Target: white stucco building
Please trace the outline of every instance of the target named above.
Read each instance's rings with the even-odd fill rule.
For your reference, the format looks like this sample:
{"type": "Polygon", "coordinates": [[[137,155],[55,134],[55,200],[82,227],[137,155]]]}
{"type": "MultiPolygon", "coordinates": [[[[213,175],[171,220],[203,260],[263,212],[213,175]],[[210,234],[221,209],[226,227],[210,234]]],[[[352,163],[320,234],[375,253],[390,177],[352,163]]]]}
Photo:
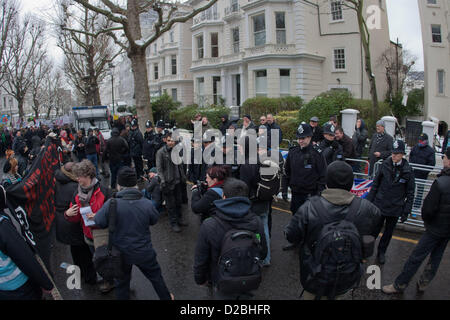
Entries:
{"type": "Polygon", "coordinates": [[[427,118],[437,122],[450,124],[450,89],[449,85],[450,81],[450,32],[449,28],[450,18],[450,0],[418,0],[422,31],[424,54],[424,60],[425,102],[425,111],[427,118]]]}

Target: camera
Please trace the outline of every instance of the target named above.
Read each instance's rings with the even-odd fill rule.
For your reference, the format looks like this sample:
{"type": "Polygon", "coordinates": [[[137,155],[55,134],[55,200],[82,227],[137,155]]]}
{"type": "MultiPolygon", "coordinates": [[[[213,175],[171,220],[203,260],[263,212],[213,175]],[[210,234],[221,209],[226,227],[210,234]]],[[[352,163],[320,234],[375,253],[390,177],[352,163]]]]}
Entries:
{"type": "Polygon", "coordinates": [[[207,192],[208,186],[207,182],[198,180],[196,184],[197,188],[197,189],[200,193],[200,194],[204,195],[203,194],[207,192]]]}

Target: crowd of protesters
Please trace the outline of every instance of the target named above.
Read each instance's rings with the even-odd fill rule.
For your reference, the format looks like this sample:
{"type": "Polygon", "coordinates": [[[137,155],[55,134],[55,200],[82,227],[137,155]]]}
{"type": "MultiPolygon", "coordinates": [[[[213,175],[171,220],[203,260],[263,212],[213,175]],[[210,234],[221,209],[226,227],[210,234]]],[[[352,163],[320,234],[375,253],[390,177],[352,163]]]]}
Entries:
{"type": "MultiPolygon", "coordinates": [[[[79,265],[85,283],[95,285],[99,282],[92,260],[96,250],[108,241],[108,218],[114,213],[116,229],[111,241],[122,254],[122,277],[113,279],[101,279],[98,289],[105,294],[115,288],[117,299],[130,299],[131,266],[136,265],[151,282],[160,299],[174,299],[166,285],[152,245],[150,228],[166,210],[172,232],[179,233],[188,225],[182,205],[187,203],[187,182],[191,183],[191,209],[199,218],[200,228],[195,253],[194,273],[196,284],[213,287],[216,298],[245,299],[257,288],[259,268],[271,266],[270,244],[272,219],[272,200],[281,192],[285,201],[290,187],[292,220],[285,230],[287,244],[284,249],[299,247],[301,276],[305,299],[338,298],[357,285],[361,275],[359,271],[363,261],[372,255],[375,241],[384,224],[384,231],[378,247],[377,262],[384,265],[386,252],[398,220],[404,222],[410,214],[414,199],[415,177],[426,179],[427,175],[417,175],[406,158],[405,143],[386,134],[384,121],[378,121],[368,149],[371,171],[376,161],[383,160],[381,167],[374,175],[374,183],[367,200],[358,200],[351,192],[355,171],[362,169],[350,159],[359,159],[365,154],[368,132],[363,119],[358,119],[353,137],[347,136],[334,115],[321,127],[319,118],[312,117],[309,124],[301,123],[295,133],[298,145],[290,148],[286,160],[280,154],[278,164],[264,161],[268,156],[280,152],[271,139],[275,129],[280,143],[284,134],[271,113],[261,116],[259,125],[254,124],[250,115],[245,115],[241,126],[226,115],[222,116],[219,130],[225,135],[241,128],[232,148],[224,141],[217,141],[206,132],[212,128],[207,117],[199,114],[191,121],[201,123],[202,139],[192,141],[191,164],[175,164],[171,159],[171,152],[179,142],[163,121],[145,123],[146,131],[141,133],[137,117],[120,118],[112,123],[111,138],[106,141],[98,128],[76,131],[71,124],[53,128],[32,126],[18,130],[3,129],[1,144],[2,152],[6,157],[1,185],[6,188],[22,181],[39,153],[46,137],[51,137],[59,145],[62,154],[61,167],[55,174],[56,239],[69,246],[74,264],[79,265]],[[315,244],[323,235],[320,231],[332,222],[345,219],[358,234],[362,248],[354,241],[357,260],[353,250],[341,252],[345,267],[342,277],[312,270],[316,261],[315,244]],[[195,163],[194,158],[195,150],[207,150],[214,146],[222,148],[224,161],[231,152],[233,163],[195,163]],[[253,241],[232,250],[248,250],[244,254],[231,252],[228,261],[223,261],[223,245],[232,233],[251,236],[253,241]],[[245,271],[231,268],[231,261],[243,256],[251,257],[259,267],[246,275],[245,285],[230,279],[245,271]],[[257,142],[257,163],[250,163],[250,140],[253,135],[257,142]],[[270,180],[260,169],[267,167],[274,169],[270,180]],[[237,163],[238,154],[244,159],[244,163],[237,163]],[[269,143],[262,143],[263,138],[267,138],[269,143]]],[[[425,203],[427,232],[395,283],[383,289],[385,293],[401,293],[429,252],[433,251],[429,269],[420,284],[420,290],[424,290],[436,273],[450,235],[434,225],[435,219],[444,225],[450,225],[448,201],[448,150],[444,156],[444,170],[432,188],[433,204],[427,196],[425,203]]],[[[0,298],[41,298],[36,292],[37,286],[49,291],[52,287],[30,256],[20,262],[14,261],[20,246],[8,249],[8,240],[0,233],[0,258],[4,260],[9,256],[24,275],[24,279],[4,286],[0,281],[0,298]],[[39,270],[28,271],[32,265],[39,270]],[[23,268],[19,263],[29,263],[23,268]]],[[[422,133],[418,147],[410,155],[421,164],[434,165],[434,151],[428,147],[428,137],[422,133]]],[[[0,220],[0,229],[10,234],[14,233],[7,218],[0,220]]],[[[6,272],[0,265],[0,280],[6,272]]]]}

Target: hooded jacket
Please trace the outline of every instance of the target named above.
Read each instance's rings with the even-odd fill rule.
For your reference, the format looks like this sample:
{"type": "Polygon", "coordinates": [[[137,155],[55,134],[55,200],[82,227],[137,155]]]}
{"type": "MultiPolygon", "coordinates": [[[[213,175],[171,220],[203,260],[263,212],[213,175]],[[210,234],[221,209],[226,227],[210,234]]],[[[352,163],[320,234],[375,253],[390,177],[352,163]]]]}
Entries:
{"type": "Polygon", "coordinates": [[[223,115],[224,121],[223,120],[219,128],[220,132],[221,130],[222,135],[224,135],[226,134],[226,130],[229,128],[230,124],[230,122],[228,118],[228,115],[223,115]]]}
{"type": "Polygon", "coordinates": [[[115,127],[112,131],[112,135],[110,139],[106,142],[106,146],[105,153],[109,159],[111,163],[120,164],[125,156],[129,151],[129,147],[127,141],[123,137],[119,136],[119,130],[115,127]]]}
{"type": "Polygon", "coordinates": [[[444,168],[432,185],[428,194],[424,201],[422,208],[422,217],[425,223],[426,230],[434,235],[434,236],[442,238],[450,238],[450,168],[444,168]]]}
{"type": "MultiPolygon", "coordinates": [[[[300,281],[305,290],[313,294],[317,294],[316,288],[309,288],[307,284],[308,277],[312,274],[312,269],[308,266],[308,262],[312,257],[312,247],[315,241],[317,241],[321,230],[327,221],[338,221],[344,219],[349,212],[349,207],[356,196],[347,191],[342,189],[326,189],[319,198],[326,210],[327,211],[321,212],[314,207],[309,199],[302,205],[292,218],[289,224],[285,229],[285,235],[288,241],[295,244],[301,244],[300,251],[300,281]]],[[[362,199],[360,206],[352,221],[357,229],[361,237],[365,235],[372,235],[375,239],[378,235],[382,225],[380,224],[381,218],[380,210],[375,206],[366,200],[362,199]]]]}
{"type": "MultiPolygon", "coordinates": [[[[409,158],[409,162],[414,164],[418,164],[430,166],[435,166],[436,162],[435,151],[428,144],[424,145],[420,145],[418,144],[411,150],[409,158]]],[[[429,171],[415,169],[414,172],[415,178],[422,179],[427,179],[429,171]]]]}
{"type": "Polygon", "coordinates": [[[353,135],[352,140],[355,150],[355,157],[358,158],[362,157],[362,156],[368,136],[368,132],[366,128],[365,122],[361,119],[361,126],[362,127],[358,128],[355,127],[355,131],[353,135]]]}
{"type": "MultiPolygon", "coordinates": [[[[214,284],[218,281],[218,263],[221,251],[222,240],[228,230],[225,230],[215,218],[208,218],[202,224],[200,230],[195,251],[194,272],[195,282],[200,285],[210,281],[214,284]]],[[[213,201],[216,207],[215,216],[231,227],[237,229],[252,231],[260,235],[262,248],[260,258],[260,260],[264,260],[267,254],[267,248],[263,225],[258,217],[250,211],[251,203],[249,199],[245,197],[235,197],[227,199],[213,201]]]]}

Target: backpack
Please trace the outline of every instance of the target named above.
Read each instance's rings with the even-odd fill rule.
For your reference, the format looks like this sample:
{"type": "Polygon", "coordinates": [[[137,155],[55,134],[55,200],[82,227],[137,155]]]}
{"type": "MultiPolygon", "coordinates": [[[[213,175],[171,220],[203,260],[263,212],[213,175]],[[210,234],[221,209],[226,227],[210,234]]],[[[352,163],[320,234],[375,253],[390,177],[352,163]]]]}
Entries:
{"type": "Polygon", "coordinates": [[[225,294],[247,293],[258,288],[261,282],[261,262],[259,257],[262,249],[260,235],[248,230],[237,229],[229,225],[215,215],[213,217],[226,231],[225,235],[222,242],[218,264],[218,274],[217,287],[219,291],[225,294]]]}
{"type": "Polygon", "coordinates": [[[256,195],[256,199],[264,201],[269,201],[278,195],[281,187],[280,168],[278,164],[270,160],[264,160],[259,169],[260,179],[257,186],[256,195]],[[263,175],[262,172],[263,168],[271,168],[275,171],[273,175],[263,175]]]}
{"type": "MultiPolygon", "coordinates": [[[[361,204],[361,199],[355,197],[349,207],[349,211],[347,215],[344,219],[336,221],[325,221],[318,215],[319,219],[322,220],[323,227],[318,234],[317,240],[312,245],[311,250],[312,256],[308,263],[311,273],[307,280],[305,286],[314,291],[317,300],[326,295],[330,299],[334,299],[336,295],[343,294],[359,283],[363,272],[362,267],[363,252],[362,251],[362,239],[356,227],[352,221],[361,204]]],[[[312,197],[310,200],[312,205],[319,212],[327,212],[319,197],[312,197]]]]}

